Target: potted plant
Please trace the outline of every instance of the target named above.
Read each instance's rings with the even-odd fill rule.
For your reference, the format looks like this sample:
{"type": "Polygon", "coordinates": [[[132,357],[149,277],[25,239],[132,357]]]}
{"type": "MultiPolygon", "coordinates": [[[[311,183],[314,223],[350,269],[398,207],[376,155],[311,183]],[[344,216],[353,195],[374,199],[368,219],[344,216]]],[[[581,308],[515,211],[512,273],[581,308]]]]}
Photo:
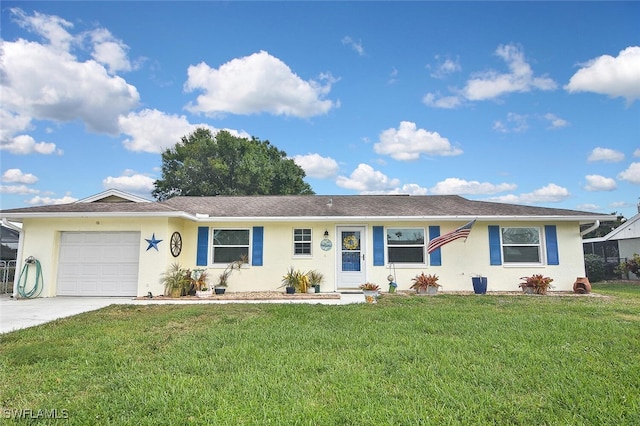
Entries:
{"type": "Polygon", "coordinates": [[[162,274],[161,281],[164,287],[164,292],[166,296],[174,297],[178,297],[186,295],[191,283],[186,273],[188,271],[181,267],[178,262],[172,264],[166,272],[162,274]]]}
{"type": "Polygon", "coordinates": [[[440,279],[437,275],[433,274],[426,275],[422,273],[412,278],[413,283],[410,288],[415,289],[418,294],[437,294],[438,288],[442,286],[436,282],[440,279]]]}
{"type": "Polygon", "coordinates": [[[546,277],[541,274],[535,274],[529,277],[523,277],[519,278],[524,281],[519,285],[525,294],[540,294],[544,295],[551,286],[552,278],[546,277]]]}
{"type": "Polygon", "coordinates": [[[224,294],[228,285],[228,281],[230,276],[234,270],[240,270],[243,264],[247,263],[247,257],[243,254],[239,259],[232,262],[228,264],[224,271],[218,276],[218,280],[214,288],[215,294],[219,295],[224,294]]]}
{"type": "Polygon", "coordinates": [[[211,295],[213,291],[209,287],[207,283],[207,274],[206,270],[202,269],[193,269],[190,274],[190,278],[192,285],[196,292],[196,296],[201,297],[207,297],[211,295]]]}
{"type": "Polygon", "coordinates": [[[291,266],[287,273],[283,276],[282,283],[285,288],[287,294],[292,294],[296,292],[302,293],[306,293],[309,287],[309,277],[304,273],[299,270],[296,270],[291,266]]]}
{"type": "Polygon", "coordinates": [[[320,285],[322,282],[324,278],[323,274],[315,270],[312,270],[306,273],[307,276],[309,281],[309,286],[314,289],[314,293],[320,293],[320,285]]]}
{"type": "Polygon", "coordinates": [[[367,282],[358,286],[363,292],[366,302],[372,304],[377,303],[377,299],[379,294],[379,286],[373,283],[367,282]]]}

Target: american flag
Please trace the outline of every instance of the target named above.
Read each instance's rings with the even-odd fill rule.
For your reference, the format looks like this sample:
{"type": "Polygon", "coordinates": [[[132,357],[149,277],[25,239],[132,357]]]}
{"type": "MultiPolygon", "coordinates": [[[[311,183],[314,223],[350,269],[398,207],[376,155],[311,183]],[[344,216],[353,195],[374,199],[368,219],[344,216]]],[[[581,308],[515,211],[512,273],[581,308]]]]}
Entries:
{"type": "Polygon", "coordinates": [[[429,241],[427,248],[427,252],[430,253],[434,251],[444,245],[455,240],[462,238],[467,238],[471,231],[471,229],[474,224],[476,220],[474,220],[461,227],[460,227],[455,230],[448,233],[435,238],[429,241]]]}

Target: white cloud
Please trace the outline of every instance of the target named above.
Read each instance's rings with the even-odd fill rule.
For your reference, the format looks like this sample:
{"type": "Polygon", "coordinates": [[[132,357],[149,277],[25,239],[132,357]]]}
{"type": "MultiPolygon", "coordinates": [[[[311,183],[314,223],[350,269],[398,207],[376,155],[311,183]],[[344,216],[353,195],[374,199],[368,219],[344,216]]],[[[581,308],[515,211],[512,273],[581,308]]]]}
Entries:
{"type": "Polygon", "coordinates": [[[0,150],[5,150],[13,154],[23,155],[34,154],[42,154],[46,155],[51,154],[56,154],[61,155],[63,151],[56,149],[55,143],[37,142],[30,135],[20,135],[9,139],[0,141],[0,150]]]}
{"type": "Polygon", "coordinates": [[[548,113],[543,116],[549,123],[550,124],[550,128],[555,129],[566,127],[569,123],[565,120],[551,113],[548,113]]]}
{"type": "Polygon", "coordinates": [[[23,170],[17,169],[7,169],[3,174],[1,178],[2,182],[14,183],[31,184],[35,183],[39,180],[36,176],[30,173],[25,173],[21,171],[23,170]]]}
{"type": "Polygon", "coordinates": [[[460,71],[461,67],[458,59],[454,60],[446,58],[443,62],[438,54],[435,58],[438,62],[435,70],[429,75],[434,78],[441,79],[445,78],[451,74],[460,71]]]}
{"type": "Polygon", "coordinates": [[[394,191],[400,194],[419,195],[425,195],[429,192],[428,191],[427,189],[416,184],[405,184],[396,191],[394,191]]]}
{"type": "Polygon", "coordinates": [[[48,41],[49,45],[57,50],[68,51],[75,38],[66,29],[73,29],[73,24],[66,20],[60,17],[43,14],[36,11],[31,16],[27,15],[24,11],[18,8],[9,9],[17,24],[26,29],[41,36],[48,41]]]}
{"type": "Polygon", "coordinates": [[[222,65],[217,69],[209,67],[205,62],[188,67],[188,79],[184,87],[188,93],[199,89],[204,93],[198,96],[195,104],[189,103],[186,108],[195,113],[202,113],[212,116],[228,113],[237,114],[252,114],[265,112],[272,114],[306,118],[327,113],[338,104],[325,99],[335,81],[330,75],[321,75],[320,79],[324,84],[312,80],[304,81],[289,68],[285,63],[266,52],[262,51],[248,56],[234,59],[222,65]]]}
{"type": "Polygon", "coordinates": [[[31,123],[31,119],[28,115],[23,115],[0,108],[0,123],[3,123],[0,127],[0,143],[11,140],[14,135],[29,129],[31,123]]]}
{"type": "Polygon", "coordinates": [[[640,148],[639,148],[635,150],[633,154],[634,157],[640,157],[640,148]]]}
{"type": "Polygon", "coordinates": [[[155,179],[150,177],[127,169],[121,176],[115,177],[109,176],[102,181],[103,189],[118,189],[129,193],[149,195],[154,188],[155,179]]]}
{"type": "Polygon", "coordinates": [[[133,67],[128,57],[128,53],[129,47],[120,40],[116,39],[107,29],[100,28],[93,31],[89,34],[93,44],[93,48],[92,57],[100,63],[106,65],[110,73],[114,74],[120,71],[131,71],[133,67]]]}
{"type": "Polygon", "coordinates": [[[454,194],[458,195],[469,194],[493,194],[501,192],[512,191],[518,188],[516,184],[503,183],[495,185],[487,182],[469,181],[457,178],[448,178],[438,183],[433,187],[429,189],[432,194],[441,195],[454,194]]]}
{"type": "Polygon", "coordinates": [[[32,16],[26,16],[20,9],[11,9],[23,26],[48,38],[50,44],[43,44],[22,39],[14,41],[0,41],[3,105],[12,114],[35,119],[65,122],[81,119],[89,130],[113,134],[117,133],[117,117],[137,105],[140,98],[136,88],[120,77],[109,75],[104,66],[93,60],[82,61],[69,52],[73,41],[79,42],[81,35],[76,39],[66,29],[72,25],[60,18],[36,13],[32,16]]]}
{"type": "Polygon", "coordinates": [[[557,87],[555,82],[551,79],[546,77],[535,77],[530,66],[525,60],[523,50],[512,44],[507,45],[501,45],[496,49],[495,54],[505,61],[509,69],[510,73],[499,73],[493,70],[477,74],[474,78],[470,79],[463,91],[465,97],[470,100],[482,100],[493,99],[505,94],[516,92],[528,92],[535,89],[542,90],[553,90],[557,87]]]}
{"type": "Polygon", "coordinates": [[[32,205],[52,205],[65,204],[72,203],[78,200],[78,199],[71,196],[68,194],[60,198],[55,198],[46,196],[44,197],[40,196],[36,196],[26,201],[27,204],[32,205]]]}
{"type": "Polygon", "coordinates": [[[618,175],[618,179],[626,181],[633,184],[640,184],[640,162],[631,163],[629,167],[618,175]]]}
{"type": "Polygon", "coordinates": [[[596,147],[592,151],[587,160],[589,162],[603,161],[606,162],[619,162],[624,160],[624,154],[618,151],[613,150],[608,148],[596,147]]]}
{"type": "Polygon", "coordinates": [[[568,198],[570,195],[569,191],[565,188],[552,183],[544,187],[537,189],[532,192],[518,195],[514,194],[491,198],[491,201],[510,203],[536,204],[537,203],[549,203],[560,202],[568,198]]]}
{"type": "Polygon", "coordinates": [[[331,178],[337,175],[339,168],[338,163],[333,158],[327,157],[323,157],[316,153],[304,155],[297,155],[292,158],[298,166],[300,166],[305,172],[307,176],[320,179],[331,178]]]}
{"type": "Polygon", "coordinates": [[[462,105],[463,99],[462,97],[454,95],[455,96],[442,96],[438,93],[428,93],[423,97],[422,101],[425,105],[445,109],[452,109],[462,105]]]}
{"type": "Polygon", "coordinates": [[[640,46],[631,46],[619,52],[618,56],[603,55],[589,61],[571,77],[569,83],[564,87],[569,93],[584,92],[591,92],[612,97],[624,97],[629,105],[640,98],[640,46]]]}
{"type": "Polygon", "coordinates": [[[528,128],[528,116],[510,112],[507,115],[506,123],[499,120],[495,121],[493,126],[493,130],[503,133],[518,133],[526,131],[528,128]]]}
{"type": "Polygon", "coordinates": [[[350,176],[351,177],[340,176],[336,179],[336,183],[339,187],[347,189],[355,190],[361,193],[369,193],[373,191],[388,191],[392,190],[398,186],[400,182],[398,179],[391,179],[381,172],[373,169],[370,165],[360,163],[350,176]]]}
{"type": "Polygon", "coordinates": [[[0,193],[11,194],[23,195],[32,194],[37,194],[41,191],[31,188],[25,185],[0,185],[0,193]]]}
{"type": "Polygon", "coordinates": [[[584,204],[580,204],[576,206],[579,210],[584,211],[596,211],[600,210],[600,206],[595,204],[590,203],[586,203],[584,204]]]}
{"type": "Polygon", "coordinates": [[[586,175],[585,178],[587,182],[585,186],[585,190],[594,192],[597,191],[612,191],[616,189],[617,185],[614,179],[601,176],[602,175],[586,175]]]}
{"type": "Polygon", "coordinates": [[[361,41],[357,42],[350,37],[349,36],[345,36],[342,40],[342,44],[344,45],[351,46],[352,49],[357,52],[359,56],[364,56],[365,52],[363,47],[361,41]]]}
{"type": "Polygon", "coordinates": [[[393,84],[397,83],[398,79],[399,71],[394,67],[391,72],[389,76],[388,84],[393,84]]]}
{"type": "Polygon", "coordinates": [[[429,93],[423,97],[423,101],[426,105],[441,108],[454,108],[461,105],[464,100],[473,101],[480,101],[494,99],[510,93],[523,93],[535,90],[542,90],[547,91],[556,89],[557,85],[551,78],[535,76],[531,67],[525,60],[523,50],[514,44],[499,45],[494,53],[508,65],[509,72],[503,73],[493,70],[474,74],[467,82],[463,89],[452,88],[454,95],[444,97],[437,93],[429,93]]]}
{"type": "Polygon", "coordinates": [[[379,154],[388,155],[395,159],[400,161],[417,160],[423,154],[434,156],[452,156],[462,154],[462,150],[458,148],[452,147],[448,139],[443,137],[436,132],[430,132],[424,129],[418,129],[415,123],[406,121],[402,121],[397,129],[391,128],[383,131],[379,137],[380,141],[374,144],[374,151],[379,154]]]}
{"type": "MultiPolygon", "coordinates": [[[[162,112],[155,109],[145,109],[138,112],[131,112],[126,116],[119,116],[119,125],[121,133],[131,136],[123,141],[125,148],[131,151],[138,151],[154,153],[159,153],[179,142],[183,136],[187,136],[198,128],[205,128],[210,130],[214,135],[220,130],[206,124],[190,124],[186,117],[162,112]]],[[[234,136],[250,138],[250,135],[243,131],[238,131],[230,129],[225,129],[234,136]]]]}

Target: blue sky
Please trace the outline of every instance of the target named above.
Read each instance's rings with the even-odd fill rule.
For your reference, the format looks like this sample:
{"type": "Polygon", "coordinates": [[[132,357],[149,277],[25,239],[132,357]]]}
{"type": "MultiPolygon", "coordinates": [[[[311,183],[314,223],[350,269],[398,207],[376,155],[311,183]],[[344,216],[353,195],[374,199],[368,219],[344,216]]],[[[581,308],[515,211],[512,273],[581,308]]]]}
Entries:
{"type": "Polygon", "coordinates": [[[267,2],[17,2],[1,2],[2,47],[1,57],[2,97],[0,110],[1,208],[72,202],[114,187],[149,199],[154,180],[160,178],[161,152],[200,125],[270,141],[305,169],[307,180],[317,194],[364,194],[373,193],[456,194],[472,199],[635,215],[640,183],[640,2],[267,2]]]}

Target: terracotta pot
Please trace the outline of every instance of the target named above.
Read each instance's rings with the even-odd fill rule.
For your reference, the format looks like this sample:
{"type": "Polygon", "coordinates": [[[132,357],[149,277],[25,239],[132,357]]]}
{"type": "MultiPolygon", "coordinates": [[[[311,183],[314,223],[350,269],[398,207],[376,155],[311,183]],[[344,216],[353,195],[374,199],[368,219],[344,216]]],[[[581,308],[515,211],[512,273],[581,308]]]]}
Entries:
{"type": "Polygon", "coordinates": [[[573,285],[573,289],[574,293],[581,294],[587,294],[591,292],[591,285],[587,277],[577,277],[576,280],[573,285]]]}

